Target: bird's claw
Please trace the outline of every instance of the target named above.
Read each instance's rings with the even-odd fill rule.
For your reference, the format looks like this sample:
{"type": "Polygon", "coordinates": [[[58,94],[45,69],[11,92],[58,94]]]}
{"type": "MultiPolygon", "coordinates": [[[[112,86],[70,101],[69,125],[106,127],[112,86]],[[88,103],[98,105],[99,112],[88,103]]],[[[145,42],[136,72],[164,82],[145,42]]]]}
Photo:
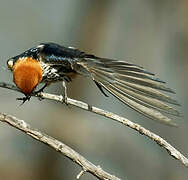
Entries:
{"type": "Polygon", "coordinates": [[[15,99],[23,102],[21,104],[22,106],[25,102],[30,100],[31,96],[30,95],[26,95],[27,96],[21,98],[17,98],[15,99]]]}
{"type": "Polygon", "coordinates": [[[43,90],[39,92],[34,92],[34,95],[38,97],[39,101],[42,101],[44,99],[41,95],[41,94],[43,91],[43,90]]]}

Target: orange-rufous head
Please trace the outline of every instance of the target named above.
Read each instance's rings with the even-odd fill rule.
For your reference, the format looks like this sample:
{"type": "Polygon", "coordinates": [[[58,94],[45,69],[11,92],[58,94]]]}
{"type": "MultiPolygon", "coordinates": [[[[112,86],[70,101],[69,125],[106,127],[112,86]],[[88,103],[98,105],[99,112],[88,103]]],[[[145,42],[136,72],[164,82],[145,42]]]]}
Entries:
{"type": "Polygon", "coordinates": [[[20,57],[22,58],[18,58],[15,62],[15,60],[9,59],[7,62],[9,69],[11,69],[13,72],[13,80],[14,82],[21,91],[26,95],[28,95],[32,93],[35,88],[40,82],[42,79],[42,73],[43,71],[40,65],[39,61],[31,57],[20,57]]]}

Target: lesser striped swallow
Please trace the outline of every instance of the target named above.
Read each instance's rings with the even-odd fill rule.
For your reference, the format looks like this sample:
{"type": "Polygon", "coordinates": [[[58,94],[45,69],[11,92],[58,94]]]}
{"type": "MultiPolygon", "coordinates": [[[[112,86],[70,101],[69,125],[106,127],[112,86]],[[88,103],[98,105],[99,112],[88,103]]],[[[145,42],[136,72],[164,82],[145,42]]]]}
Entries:
{"type": "Polygon", "coordinates": [[[94,55],[83,52],[75,48],[61,46],[54,43],[43,43],[22,53],[14,57],[10,58],[7,62],[8,67],[13,73],[13,80],[17,87],[24,93],[26,97],[21,99],[24,101],[28,100],[39,83],[46,83],[38,92],[42,90],[51,83],[59,81],[67,82],[71,82],[77,74],[89,78],[94,81],[97,86],[106,97],[107,95],[104,89],[105,89],[128,106],[150,118],[168,124],[172,124],[171,119],[165,115],[170,113],[171,115],[180,116],[180,113],[168,104],[179,105],[178,102],[169,96],[163,93],[164,92],[174,93],[174,91],[167,87],[164,81],[156,78],[154,74],[147,71],[142,67],[128,62],[105,58],[101,58],[94,55]]]}

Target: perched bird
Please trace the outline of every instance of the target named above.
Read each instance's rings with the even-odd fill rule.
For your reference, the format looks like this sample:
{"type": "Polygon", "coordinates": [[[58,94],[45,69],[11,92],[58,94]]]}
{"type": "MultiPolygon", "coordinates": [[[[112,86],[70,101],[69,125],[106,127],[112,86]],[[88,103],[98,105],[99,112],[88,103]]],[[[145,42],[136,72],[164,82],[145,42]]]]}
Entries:
{"type": "Polygon", "coordinates": [[[59,81],[63,82],[65,89],[66,87],[65,82],[70,82],[74,79],[76,75],[81,75],[89,78],[94,81],[97,86],[106,97],[107,95],[104,89],[135,110],[152,119],[168,124],[173,124],[170,119],[164,113],[176,116],[180,116],[179,112],[168,104],[179,105],[179,103],[163,92],[175,93],[171,89],[165,86],[165,82],[155,77],[154,74],[147,71],[142,67],[128,62],[105,58],[101,58],[81,51],[71,47],[66,47],[53,43],[43,43],[16,56],[7,61],[8,68],[13,72],[13,81],[25,96],[24,98],[18,98],[24,102],[30,99],[30,95],[34,92],[39,83],[44,83],[44,86],[37,92],[41,92],[47,86],[51,83],[59,81]]]}

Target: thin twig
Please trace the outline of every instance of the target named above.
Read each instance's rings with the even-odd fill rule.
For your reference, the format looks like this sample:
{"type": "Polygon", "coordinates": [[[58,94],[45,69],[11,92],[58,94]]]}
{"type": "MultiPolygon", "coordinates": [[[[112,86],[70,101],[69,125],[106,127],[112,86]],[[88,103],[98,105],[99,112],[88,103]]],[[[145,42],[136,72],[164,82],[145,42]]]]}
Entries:
{"type": "MultiPolygon", "coordinates": [[[[31,128],[29,124],[28,124],[24,121],[17,118],[13,116],[0,113],[0,120],[1,122],[5,122],[14,127],[22,131],[33,138],[37,140],[46,144],[54,149],[59,152],[63,154],[70,159],[80,165],[83,170],[84,168],[84,172],[88,172],[92,174],[102,180],[107,180],[105,179],[114,180],[120,180],[120,179],[106,172],[101,168],[97,166],[96,166],[90,162],[85,158],[75,151],[68,146],[52,137],[49,136],[43,133],[38,130],[31,128]]],[[[79,175],[83,175],[83,173],[79,175]]]]}
{"type": "MultiPolygon", "coordinates": [[[[90,105],[86,103],[69,98],[67,98],[67,104],[69,104],[80,108],[97,114],[104,116],[121,123],[139,132],[139,133],[148,137],[154,141],[162,147],[165,148],[170,155],[181,162],[184,166],[188,167],[188,159],[177,150],[165,140],[159,136],[153,133],[147,129],[125,118],[115,114],[101,109],[90,105]]],[[[34,95],[32,96],[36,96],[41,98],[53,100],[58,101],[62,103],[64,102],[63,96],[59,95],[60,96],[46,93],[41,93],[37,95],[32,94],[34,95]]],[[[6,88],[19,91],[15,86],[5,83],[1,83],[0,81],[0,87],[6,88]]]]}
{"type": "Polygon", "coordinates": [[[77,179],[79,180],[81,177],[87,170],[84,169],[82,170],[81,171],[77,176],[77,179]]]}
{"type": "MultiPolygon", "coordinates": [[[[67,104],[69,104],[94,113],[104,116],[121,123],[139,132],[139,133],[148,137],[154,141],[162,147],[165,148],[170,155],[181,162],[181,163],[187,167],[188,167],[188,159],[176,149],[165,140],[161,137],[157,135],[145,128],[140,125],[129,120],[125,118],[111,112],[106,111],[99,108],[95,107],[83,102],[69,98],[67,98],[67,104]]],[[[59,101],[59,102],[63,102],[63,96],[59,95],[61,96],[46,93],[42,93],[38,95],[41,98],[59,101]]]]}

